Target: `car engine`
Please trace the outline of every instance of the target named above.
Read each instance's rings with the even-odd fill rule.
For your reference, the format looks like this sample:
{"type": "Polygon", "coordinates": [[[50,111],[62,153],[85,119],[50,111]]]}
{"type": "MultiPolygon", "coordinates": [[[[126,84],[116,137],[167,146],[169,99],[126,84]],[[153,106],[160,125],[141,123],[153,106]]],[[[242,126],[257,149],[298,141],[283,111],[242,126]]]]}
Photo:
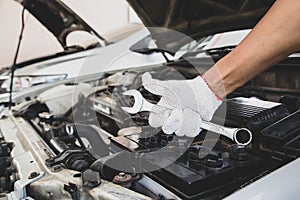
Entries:
{"type": "MultiPolygon", "coordinates": [[[[71,98],[77,99],[73,106],[54,115],[49,102],[38,100],[30,103],[13,112],[13,118],[19,122],[27,134],[35,134],[24,148],[31,152],[40,170],[45,169],[48,176],[31,183],[27,190],[27,196],[37,199],[67,198],[72,199],[93,199],[105,196],[102,190],[96,190],[107,187],[118,188],[109,192],[107,199],[113,195],[118,198],[129,199],[221,199],[245,187],[298,157],[300,153],[300,138],[299,83],[294,85],[288,85],[283,81],[292,78],[282,71],[282,66],[275,67],[259,76],[227,97],[213,117],[213,122],[228,127],[248,128],[254,136],[250,145],[238,145],[228,138],[209,131],[204,130],[195,138],[190,138],[164,134],[160,129],[150,127],[148,123],[148,111],[130,115],[122,110],[120,106],[130,106],[135,102],[132,98],[124,96],[123,92],[130,89],[138,89],[149,102],[157,103],[161,97],[152,94],[145,90],[141,83],[141,75],[148,70],[156,78],[165,80],[191,78],[197,75],[195,71],[177,63],[176,65],[123,71],[114,73],[105,73],[100,79],[89,83],[94,87],[71,98]]],[[[13,148],[12,143],[5,142],[4,138],[1,134],[1,170],[1,192],[12,197],[12,184],[25,178],[17,174],[21,164],[17,161],[13,162],[10,153],[13,148]]],[[[299,72],[292,75],[296,83],[299,72]]],[[[69,86],[75,89],[79,84],[71,84],[69,86]]],[[[31,176],[38,177],[37,173],[31,176]]]]}

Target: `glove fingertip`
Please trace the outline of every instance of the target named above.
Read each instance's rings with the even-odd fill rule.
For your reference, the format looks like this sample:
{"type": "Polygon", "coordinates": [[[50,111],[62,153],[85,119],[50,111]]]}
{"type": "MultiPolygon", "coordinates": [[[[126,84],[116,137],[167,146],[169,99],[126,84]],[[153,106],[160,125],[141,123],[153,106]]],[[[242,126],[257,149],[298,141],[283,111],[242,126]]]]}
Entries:
{"type": "Polygon", "coordinates": [[[186,133],[186,136],[189,137],[196,137],[199,133],[199,131],[197,130],[193,130],[195,131],[190,131],[186,133]]]}
{"type": "Polygon", "coordinates": [[[174,131],[172,127],[166,126],[162,126],[162,131],[166,134],[172,134],[174,131]]]}
{"type": "Polygon", "coordinates": [[[148,72],[144,73],[142,76],[142,80],[143,84],[150,82],[151,82],[152,78],[151,74],[148,72]]]}
{"type": "Polygon", "coordinates": [[[142,75],[142,84],[145,89],[154,94],[162,96],[165,94],[165,87],[163,83],[164,82],[156,79],[153,79],[150,73],[148,72],[147,72],[142,75]]]}
{"type": "Polygon", "coordinates": [[[176,130],[178,131],[175,131],[175,134],[178,136],[184,136],[185,134],[185,132],[180,130],[176,130]]]}
{"type": "Polygon", "coordinates": [[[178,115],[175,113],[177,113],[177,109],[171,111],[165,112],[166,116],[165,114],[166,119],[162,127],[163,132],[167,134],[170,134],[176,131],[179,118],[178,120],[178,115]]]}
{"type": "Polygon", "coordinates": [[[162,126],[164,121],[164,117],[160,115],[152,113],[149,115],[149,119],[148,122],[151,127],[157,128],[162,126]]]}

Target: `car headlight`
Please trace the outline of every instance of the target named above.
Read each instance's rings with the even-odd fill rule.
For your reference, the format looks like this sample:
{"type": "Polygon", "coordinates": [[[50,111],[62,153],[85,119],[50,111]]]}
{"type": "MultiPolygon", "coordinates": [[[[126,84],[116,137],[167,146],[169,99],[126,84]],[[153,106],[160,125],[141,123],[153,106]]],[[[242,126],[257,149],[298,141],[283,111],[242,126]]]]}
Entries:
{"type": "MultiPolygon", "coordinates": [[[[57,75],[44,75],[26,76],[20,76],[14,77],[13,90],[14,91],[22,90],[23,89],[37,85],[43,84],[46,83],[50,83],[66,79],[67,75],[65,74],[61,74],[57,75]]],[[[9,92],[11,79],[10,78],[6,80],[5,80],[1,86],[1,88],[5,89],[7,92],[8,90],[9,92]]]]}

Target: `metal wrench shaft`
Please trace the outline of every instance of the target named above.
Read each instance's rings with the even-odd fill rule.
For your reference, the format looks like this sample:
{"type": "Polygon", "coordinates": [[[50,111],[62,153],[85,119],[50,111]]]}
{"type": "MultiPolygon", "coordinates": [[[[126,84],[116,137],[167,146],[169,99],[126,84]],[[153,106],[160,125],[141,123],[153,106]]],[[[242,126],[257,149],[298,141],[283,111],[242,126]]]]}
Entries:
{"type": "Polygon", "coordinates": [[[214,132],[227,137],[238,144],[243,145],[248,145],[252,140],[252,135],[251,131],[245,128],[232,128],[226,127],[216,124],[202,120],[201,122],[201,126],[199,126],[203,129],[214,132]]]}

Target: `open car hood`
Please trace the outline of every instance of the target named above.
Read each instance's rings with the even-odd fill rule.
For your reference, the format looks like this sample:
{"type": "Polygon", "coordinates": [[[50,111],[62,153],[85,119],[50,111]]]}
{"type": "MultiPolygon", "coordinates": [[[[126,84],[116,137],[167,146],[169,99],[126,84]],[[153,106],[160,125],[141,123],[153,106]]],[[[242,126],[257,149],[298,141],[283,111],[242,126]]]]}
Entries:
{"type": "Polygon", "coordinates": [[[94,30],[83,20],[75,13],[63,3],[59,0],[15,0],[24,6],[26,10],[27,10],[56,37],[59,42],[62,46],[62,47],[66,48],[66,38],[69,33],[79,30],[86,31],[90,33],[95,35],[103,40],[105,40],[94,30]]]}
{"type": "MultiPolygon", "coordinates": [[[[222,32],[241,29],[246,29],[254,27],[255,25],[273,4],[275,0],[231,0],[229,1],[219,0],[152,0],[128,0],[128,1],[143,22],[146,27],[155,27],[166,28],[178,31],[191,37],[196,38],[222,32]]],[[[159,40],[158,44],[161,49],[169,43],[174,42],[175,41],[170,41],[173,37],[161,37],[161,30],[159,34],[155,33],[155,29],[151,29],[154,38],[159,40]]]]}

